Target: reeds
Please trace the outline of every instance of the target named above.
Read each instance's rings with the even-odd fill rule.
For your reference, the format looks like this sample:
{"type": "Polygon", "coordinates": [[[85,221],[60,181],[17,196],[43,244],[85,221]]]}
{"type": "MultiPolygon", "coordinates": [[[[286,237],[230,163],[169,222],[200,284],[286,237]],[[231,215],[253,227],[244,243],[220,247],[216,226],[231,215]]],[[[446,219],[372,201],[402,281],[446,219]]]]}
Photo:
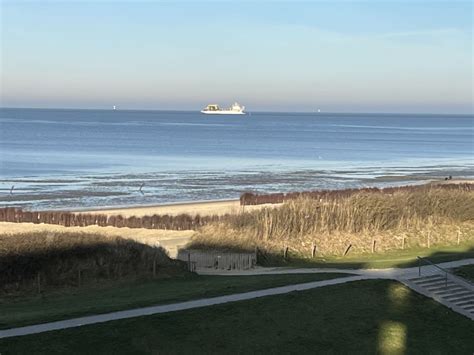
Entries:
{"type": "Polygon", "coordinates": [[[386,191],[372,190],[346,194],[327,194],[318,198],[302,197],[284,202],[279,208],[266,208],[228,217],[225,221],[202,228],[194,243],[200,246],[230,247],[234,246],[239,249],[251,249],[256,246],[261,247],[282,249],[286,247],[308,253],[312,244],[321,254],[344,254],[348,244],[352,245],[351,252],[370,252],[418,246],[425,247],[442,244],[459,243],[474,239],[474,190],[461,187],[449,188],[437,187],[393,190],[390,194],[386,191]]]}
{"type": "Polygon", "coordinates": [[[426,222],[427,219],[437,220],[444,219],[461,222],[474,219],[474,191],[457,190],[448,190],[440,188],[430,188],[432,189],[409,191],[403,190],[388,194],[377,191],[361,192],[347,196],[335,196],[331,195],[318,199],[303,197],[285,202],[280,208],[268,208],[234,216],[228,219],[229,227],[235,229],[251,229],[257,238],[280,238],[292,235],[303,235],[313,233],[341,232],[356,233],[364,231],[378,232],[426,222]]]}
{"type": "MultiPolygon", "coordinates": [[[[120,215],[106,215],[98,213],[79,213],[60,211],[26,211],[19,208],[6,207],[0,209],[0,222],[35,223],[55,224],[67,227],[74,226],[87,226],[91,225],[136,228],[175,230],[197,230],[206,225],[229,221],[236,221],[235,214],[202,216],[198,215],[192,216],[188,214],[173,215],[157,215],[138,217],[124,217],[120,215]]],[[[337,190],[329,191],[313,191],[259,195],[248,193],[243,194],[240,199],[241,205],[273,204],[297,200],[308,199],[316,201],[331,201],[335,199],[347,198],[364,193],[382,194],[389,196],[400,192],[425,194],[431,190],[458,191],[474,191],[474,184],[450,184],[448,185],[437,185],[433,187],[429,185],[396,187],[383,189],[373,188],[337,190]]],[[[305,223],[301,223],[298,228],[306,228],[305,223]]],[[[242,223],[245,217],[238,219],[237,223],[242,223]]],[[[444,204],[437,207],[443,208],[444,204]]],[[[332,221],[332,216],[327,220],[332,221]]],[[[351,219],[351,223],[357,223],[351,219]]],[[[298,218],[296,215],[291,218],[298,218]]]]}
{"type": "MultiPolygon", "coordinates": [[[[240,204],[243,206],[248,205],[273,204],[282,203],[286,201],[298,199],[303,197],[305,198],[320,199],[334,197],[346,197],[363,192],[376,192],[388,194],[392,194],[396,192],[411,192],[433,188],[430,184],[426,185],[412,185],[396,187],[376,188],[357,188],[338,190],[326,190],[304,191],[284,193],[262,194],[248,192],[241,195],[240,200],[240,204]]],[[[455,184],[435,185],[436,188],[450,190],[474,190],[474,184],[464,183],[466,184],[455,184]]]]}

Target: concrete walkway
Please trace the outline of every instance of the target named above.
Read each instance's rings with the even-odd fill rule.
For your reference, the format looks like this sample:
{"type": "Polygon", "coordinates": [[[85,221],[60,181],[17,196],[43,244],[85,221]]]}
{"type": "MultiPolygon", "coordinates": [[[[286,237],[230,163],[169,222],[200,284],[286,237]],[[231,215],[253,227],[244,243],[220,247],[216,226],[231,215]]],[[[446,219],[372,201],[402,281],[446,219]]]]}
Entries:
{"type": "MultiPolygon", "coordinates": [[[[303,273],[348,273],[357,276],[351,276],[328,280],[305,283],[223,296],[165,305],[155,306],[71,319],[4,330],[0,330],[0,338],[4,338],[35,334],[50,331],[65,329],[111,321],[191,309],[257,298],[262,297],[312,289],[332,285],[369,279],[391,279],[400,281],[418,292],[420,291],[406,281],[417,277],[419,272],[418,267],[399,269],[313,269],[261,268],[245,271],[213,272],[200,270],[199,274],[228,275],[233,275],[237,276],[248,275],[290,274],[303,273]]],[[[444,268],[452,268],[467,265],[474,264],[474,258],[437,264],[444,268]]],[[[423,276],[435,275],[439,271],[429,266],[423,266],[423,276]]]]}
{"type": "MultiPolygon", "coordinates": [[[[318,273],[343,273],[354,274],[362,276],[373,277],[387,279],[397,279],[412,278],[418,276],[418,267],[404,268],[367,269],[349,269],[327,268],[298,268],[298,269],[282,267],[273,267],[269,268],[265,267],[259,267],[249,270],[234,270],[226,271],[211,269],[198,269],[196,273],[203,275],[241,276],[260,275],[285,274],[318,273]]],[[[436,264],[441,267],[447,269],[474,264],[474,258],[466,259],[441,263],[436,264]]],[[[425,264],[423,267],[423,275],[430,275],[439,272],[436,268],[431,267],[425,264]]]]}
{"type": "Polygon", "coordinates": [[[103,314],[41,324],[3,330],[0,330],[0,338],[4,338],[35,334],[50,331],[59,330],[100,323],[111,321],[171,312],[203,307],[238,301],[248,300],[261,297],[284,294],[296,291],[302,291],[327,286],[368,279],[370,277],[362,276],[350,276],[335,279],[305,283],[254,291],[223,296],[158,306],[155,306],[103,314]]]}
{"type": "Polygon", "coordinates": [[[437,274],[428,276],[424,275],[409,279],[400,279],[399,281],[417,292],[433,299],[456,312],[464,315],[474,321],[474,285],[461,278],[448,274],[437,274]]]}

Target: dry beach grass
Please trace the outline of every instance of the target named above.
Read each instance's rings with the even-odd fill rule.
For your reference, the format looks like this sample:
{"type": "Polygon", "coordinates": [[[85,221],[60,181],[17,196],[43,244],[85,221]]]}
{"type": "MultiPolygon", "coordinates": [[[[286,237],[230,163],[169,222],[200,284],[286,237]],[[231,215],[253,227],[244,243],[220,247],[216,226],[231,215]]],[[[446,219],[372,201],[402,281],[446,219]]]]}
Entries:
{"type": "Polygon", "coordinates": [[[125,238],[89,233],[43,231],[15,234],[0,234],[0,292],[15,292],[32,289],[40,293],[42,288],[52,286],[79,285],[84,282],[129,277],[139,277],[154,276],[167,277],[185,272],[185,267],[181,262],[170,259],[164,250],[159,247],[154,247],[125,238]]]}
{"type": "MultiPolygon", "coordinates": [[[[282,250],[307,257],[315,254],[321,256],[365,255],[369,253],[383,253],[396,250],[462,245],[474,245],[474,190],[470,188],[444,188],[433,185],[421,188],[390,192],[364,191],[347,195],[330,194],[320,199],[304,197],[287,201],[280,205],[245,207],[201,227],[196,232],[191,230],[168,230],[103,226],[66,227],[58,225],[0,222],[0,257],[2,282],[11,288],[23,284],[34,287],[35,278],[49,279],[52,283],[67,279],[77,283],[81,277],[79,273],[87,274],[88,266],[95,265],[89,274],[92,278],[109,277],[132,274],[143,275],[151,272],[151,258],[155,259],[158,254],[165,265],[171,265],[167,255],[159,246],[174,251],[191,241],[190,248],[205,249],[253,250],[256,246],[264,253],[281,255],[282,250]]],[[[205,208],[218,209],[223,205],[211,203],[205,208]]],[[[187,212],[192,214],[193,210],[180,210],[175,213],[187,212]]]]}
{"type": "Polygon", "coordinates": [[[321,199],[301,198],[285,202],[279,209],[264,209],[232,216],[227,220],[202,227],[199,234],[193,240],[194,247],[209,248],[250,249],[257,247],[279,253],[286,247],[297,253],[308,254],[308,250],[314,247],[319,255],[340,255],[348,252],[349,247],[352,253],[384,252],[388,250],[445,245],[474,242],[474,191],[463,189],[443,189],[434,186],[412,191],[400,191],[389,194],[377,192],[362,192],[349,196],[337,197],[328,197],[321,199]]]}

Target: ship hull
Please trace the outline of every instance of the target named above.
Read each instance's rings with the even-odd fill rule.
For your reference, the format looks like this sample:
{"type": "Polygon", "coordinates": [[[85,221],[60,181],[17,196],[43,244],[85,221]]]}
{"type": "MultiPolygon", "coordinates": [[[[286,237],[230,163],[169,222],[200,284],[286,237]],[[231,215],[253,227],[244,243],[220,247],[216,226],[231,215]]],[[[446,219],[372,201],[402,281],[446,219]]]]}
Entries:
{"type": "Polygon", "coordinates": [[[218,111],[208,111],[202,110],[201,113],[206,114],[211,114],[228,115],[245,115],[245,112],[231,111],[222,110],[218,111]]]}

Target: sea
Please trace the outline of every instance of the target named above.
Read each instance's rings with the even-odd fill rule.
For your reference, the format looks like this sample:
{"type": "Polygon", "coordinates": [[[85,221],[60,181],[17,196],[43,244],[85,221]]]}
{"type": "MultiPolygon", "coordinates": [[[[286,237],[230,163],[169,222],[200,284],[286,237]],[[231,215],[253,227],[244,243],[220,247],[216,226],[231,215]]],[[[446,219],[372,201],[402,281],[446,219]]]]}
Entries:
{"type": "Polygon", "coordinates": [[[474,177],[474,115],[379,114],[250,112],[245,115],[204,115],[198,112],[184,111],[36,109],[19,109],[1,108],[0,113],[0,206],[16,206],[33,210],[84,209],[152,205],[196,201],[236,199],[244,192],[266,193],[363,187],[379,187],[421,184],[433,179],[474,177]]]}

